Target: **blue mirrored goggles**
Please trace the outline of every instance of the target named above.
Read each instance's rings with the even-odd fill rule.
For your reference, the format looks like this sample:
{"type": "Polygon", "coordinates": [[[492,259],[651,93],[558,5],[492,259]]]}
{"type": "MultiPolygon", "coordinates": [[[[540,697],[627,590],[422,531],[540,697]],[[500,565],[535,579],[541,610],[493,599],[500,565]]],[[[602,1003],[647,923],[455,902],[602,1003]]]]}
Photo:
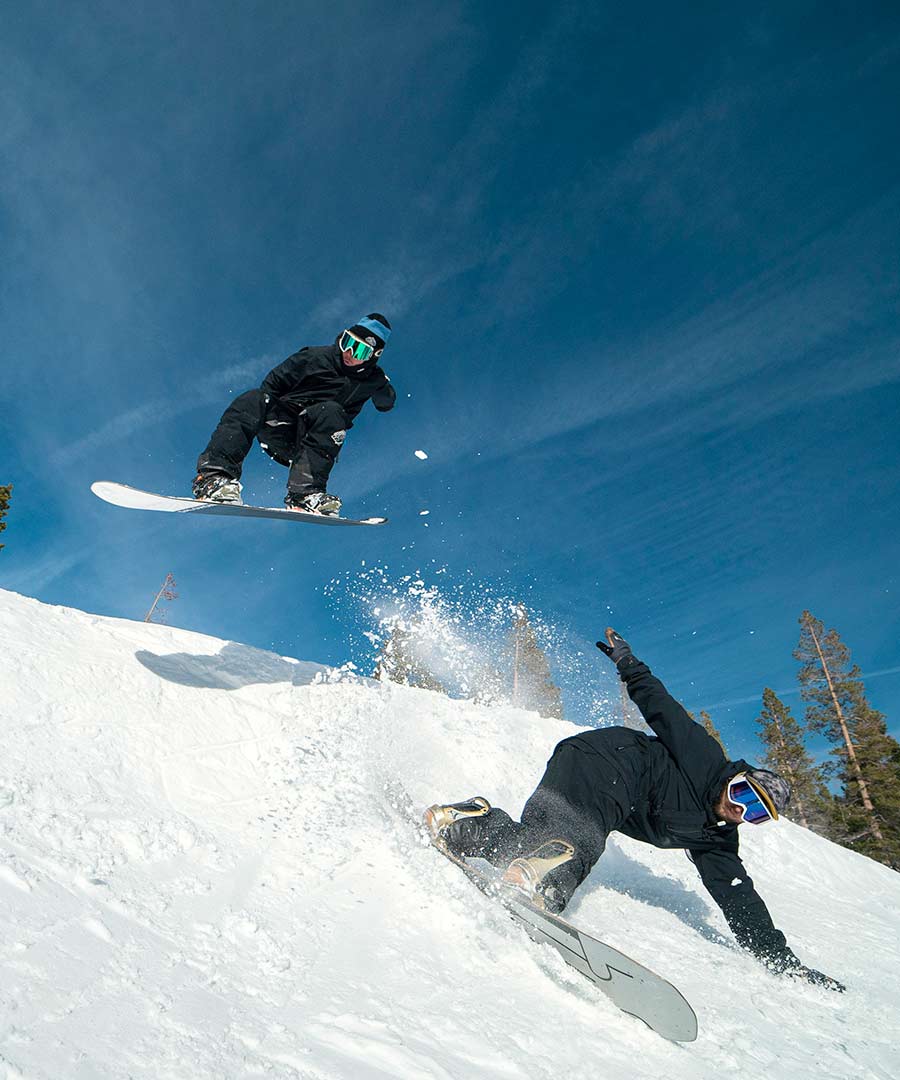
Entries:
{"type": "Polygon", "coordinates": [[[742,820],[753,824],[757,824],[772,820],[777,820],[778,815],[774,806],[765,794],[758,788],[743,774],[739,774],[729,782],[727,789],[727,797],[734,804],[742,808],[742,820]]]}
{"type": "Polygon", "coordinates": [[[374,356],[379,357],[384,349],[376,348],[352,334],[349,330],[345,330],[339,340],[339,347],[342,352],[349,352],[354,359],[364,362],[374,356]]]}

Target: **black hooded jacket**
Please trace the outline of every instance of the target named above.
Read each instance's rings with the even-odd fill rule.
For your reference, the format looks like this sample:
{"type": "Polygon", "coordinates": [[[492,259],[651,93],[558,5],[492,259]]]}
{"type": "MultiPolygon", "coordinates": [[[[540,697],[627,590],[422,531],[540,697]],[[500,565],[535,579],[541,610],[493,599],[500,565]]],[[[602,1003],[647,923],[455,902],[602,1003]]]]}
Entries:
{"type": "Polygon", "coordinates": [[[262,390],[295,409],[326,401],[334,401],[341,405],[351,422],[358,415],[366,401],[371,399],[377,410],[385,412],[393,408],[397,396],[387,376],[374,360],[352,367],[345,366],[337,343],[331,345],[306,347],[293,354],[268,374],[262,384],[262,390]]]}
{"type": "Polygon", "coordinates": [[[645,737],[640,744],[646,756],[640,794],[628,819],[617,829],[627,835],[659,847],[686,848],[705,886],[722,910],[737,942],[779,971],[799,964],[780,930],[776,929],[739,856],[738,825],[717,821],[713,808],[727,779],[751,767],[746,761],[728,761],[717,741],[692,719],[644,663],[634,662],[621,673],[629,694],[657,737],[645,737]]]}

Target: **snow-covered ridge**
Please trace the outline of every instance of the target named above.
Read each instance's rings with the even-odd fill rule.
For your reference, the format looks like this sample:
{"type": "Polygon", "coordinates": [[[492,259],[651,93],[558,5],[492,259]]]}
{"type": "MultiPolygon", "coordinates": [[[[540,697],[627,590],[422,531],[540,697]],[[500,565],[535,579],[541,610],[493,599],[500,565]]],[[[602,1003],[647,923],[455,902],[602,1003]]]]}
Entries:
{"type": "Polygon", "coordinates": [[[673,981],[692,1003],[700,1019],[700,1039],[687,1047],[669,1044],[617,1010],[549,951],[535,946],[428,846],[395,809],[385,787],[399,780],[419,804],[478,793],[516,813],[538,779],[553,745],[573,727],[510,708],[483,708],[421,690],[382,685],[186,631],[93,616],[0,591],[0,1078],[304,1078],[717,1077],[739,1065],[762,1077],[895,1077],[900,996],[900,875],[787,823],[747,832],[744,858],[775,919],[801,958],[848,983],[845,996],[770,976],[737,948],[685,856],[616,838],[569,910],[572,919],[673,981]]]}

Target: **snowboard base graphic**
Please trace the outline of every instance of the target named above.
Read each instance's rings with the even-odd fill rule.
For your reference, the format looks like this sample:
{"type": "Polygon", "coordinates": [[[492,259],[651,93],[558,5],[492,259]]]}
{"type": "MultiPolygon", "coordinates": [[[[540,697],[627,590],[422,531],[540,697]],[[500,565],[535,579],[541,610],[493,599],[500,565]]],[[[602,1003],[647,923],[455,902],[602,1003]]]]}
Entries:
{"type": "Polygon", "coordinates": [[[521,924],[533,940],[553,946],[567,963],[591,981],[623,1011],[641,1020],[660,1035],[673,1041],[694,1041],[698,1033],[697,1017],[689,1003],[675,986],[626,955],[578,929],[566,920],[535,907],[517,889],[501,885],[487,873],[449,851],[440,842],[433,842],[433,846],[462,870],[473,884],[486,894],[501,901],[515,921],[521,924]]]}

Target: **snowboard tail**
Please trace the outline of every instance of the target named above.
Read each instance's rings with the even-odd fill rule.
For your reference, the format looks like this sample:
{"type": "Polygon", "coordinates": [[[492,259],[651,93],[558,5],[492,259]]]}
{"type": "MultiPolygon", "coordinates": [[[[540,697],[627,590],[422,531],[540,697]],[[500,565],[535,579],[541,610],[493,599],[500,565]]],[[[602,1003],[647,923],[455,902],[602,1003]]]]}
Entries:
{"type": "Polygon", "coordinates": [[[149,510],[183,514],[187,513],[202,516],[216,516],[262,518],[272,518],[285,521],[300,521],[329,526],[341,526],[380,525],[386,523],[387,518],[376,517],[359,520],[319,514],[292,509],[258,507],[240,504],[196,500],[192,498],[167,496],[145,491],[114,482],[98,481],[91,484],[91,491],[105,501],[124,508],[149,510]]]}
{"type": "Polygon", "coordinates": [[[566,962],[591,981],[624,1012],[637,1018],[662,1036],[673,1041],[685,1042],[697,1039],[698,1024],[696,1015],[684,996],[670,983],[626,955],[585,933],[560,917],[538,909],[515,889],[498,883],[496,879],[449,851],[439,843],[433,841],[433,846],[464,872],[471,882],[485,894],[500,900],[512,917],[536,942],[553,946],[566,962]]]}

